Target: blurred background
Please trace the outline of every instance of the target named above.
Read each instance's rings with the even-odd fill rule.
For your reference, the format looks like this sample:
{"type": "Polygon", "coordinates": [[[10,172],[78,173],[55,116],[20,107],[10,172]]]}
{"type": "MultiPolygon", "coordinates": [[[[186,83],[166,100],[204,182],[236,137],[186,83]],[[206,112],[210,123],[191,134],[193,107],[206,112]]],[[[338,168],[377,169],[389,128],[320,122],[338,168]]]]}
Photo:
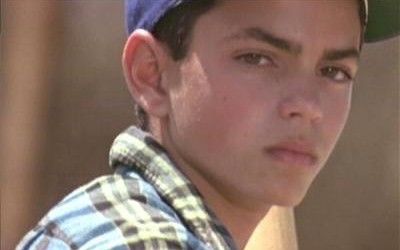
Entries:
{"type": "MultiPolygon", "coordinates": [[[[0,135],[1,184],[1,249],[13,249],[16,243],[55,203],[72,190],[97,176],[110,173],[108,166],[108,151],[113,138],[134,121],[132,103],[124,84],[120,63],[121,53],[125,38],[123,15],[123,1],[36,1],[1,1],[2,32],[1,36],[0,135]]],[[[355,87],[352,112],[347,126],[340,142],[328,164],[317,179],[305,200],[295,211],[299,249],[304,250],[361,250],[376,249],[399,250],[399,92],[400,42],[399,38],[364,46],[360,72],[355,87]]]]}

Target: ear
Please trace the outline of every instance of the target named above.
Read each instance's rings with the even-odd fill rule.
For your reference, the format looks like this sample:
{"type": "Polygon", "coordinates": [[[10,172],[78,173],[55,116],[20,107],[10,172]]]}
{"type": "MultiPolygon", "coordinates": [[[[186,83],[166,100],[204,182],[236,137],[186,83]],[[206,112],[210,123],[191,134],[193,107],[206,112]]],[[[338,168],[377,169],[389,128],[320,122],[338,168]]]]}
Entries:
{"type": "Polygon", "coordinates": [[[149,114],[158,117],[166,116],[168,109],[168,97],[167,92],[163,87],[161,83],[162,79],[161,76],[162,72],[165,67],[165,61],[167,56],[161,44],[147,31],[138,29],[132,33],[126,42],[122,58],[123,69],[127,85],[132,96],[139,105],[149,114]]]}

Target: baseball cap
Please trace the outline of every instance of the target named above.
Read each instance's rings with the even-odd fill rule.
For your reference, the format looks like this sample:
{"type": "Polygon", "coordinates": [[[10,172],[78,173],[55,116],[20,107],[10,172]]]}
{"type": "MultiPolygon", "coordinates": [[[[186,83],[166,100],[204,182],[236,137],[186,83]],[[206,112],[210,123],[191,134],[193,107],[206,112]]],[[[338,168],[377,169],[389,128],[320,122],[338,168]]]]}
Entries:
{"type": "Polygon", "coordinates": [[[400,34],[400,0],[364,0],[367,7],[368,18],[367,23],[367,27],[365,35],[365,42],[372,42],[384,40],[395,36],[400,34]]]}
{"type": "MultiPolygon", "coordinates": [[[[365,12],[367,27],[366,25],[365,40],[367,42],[374,42],[384,40],[400,34],[400,0],[362,0],[365,6],[366,14],[365,12]]],[[[152,31],[157,22],[170,10],[178,6],[183,3],[193,1],[203,1],[201,0],[125,0],[126,21],[128,33],[132,33],[134,30],[139,28],[152,31]]]]}

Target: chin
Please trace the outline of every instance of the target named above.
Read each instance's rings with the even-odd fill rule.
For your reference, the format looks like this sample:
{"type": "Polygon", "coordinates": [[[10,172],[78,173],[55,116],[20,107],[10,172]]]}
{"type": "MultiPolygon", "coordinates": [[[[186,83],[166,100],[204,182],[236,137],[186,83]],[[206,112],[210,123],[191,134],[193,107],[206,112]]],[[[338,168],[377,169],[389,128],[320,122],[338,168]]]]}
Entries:
{"type": "Polygon", "coordinates": [[[307,192],[307,189],[306,191],[300,192],[290,192],[282,193],[280,194],[275,197],[274,198],[271,203],[278,206],[287,207],[294,207],[300,204],[303,200],[307,192]]]}
{"type": "Polygon", "coordinates": [[[295,199],[280,201],[276,203],[277,206],[288,207],[295,207],[297,206],[302,202],[303,198],[299,199],[295,199]]]}

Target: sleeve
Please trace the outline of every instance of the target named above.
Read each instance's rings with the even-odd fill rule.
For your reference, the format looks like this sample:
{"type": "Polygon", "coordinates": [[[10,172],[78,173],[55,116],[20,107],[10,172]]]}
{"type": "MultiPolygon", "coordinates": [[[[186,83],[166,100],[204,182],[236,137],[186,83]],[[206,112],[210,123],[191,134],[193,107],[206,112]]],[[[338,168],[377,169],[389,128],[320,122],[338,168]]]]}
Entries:
{"type": "Polygon", "coordinates": [[[67,250],[74,249],[74,246],[69,245],[67,241],[66,241],[61,238],[59,238],[51,233],[48,233],[42,228],[37,227],[37,228],[28,233],[21,241],[17,246],[15,250],[33,250],[52,249],[67,250]]]}
{"type": "Polygon", "coordinates": [[[56,206],[40,221],[38,226],[26,235],[18,246],[16,250],[49,249],[81,249],[102,250],[106,249],[121,250],[139,249],[143,250],[170,249],[174,250],[189,249],[206,249],[203,243],[192,234],[168,206],[157,195],[155,191],[147,190],[144,184],[135,180],[127,180],[114,176],[112,177],[102,178],[72,193],[56,206]]]}

